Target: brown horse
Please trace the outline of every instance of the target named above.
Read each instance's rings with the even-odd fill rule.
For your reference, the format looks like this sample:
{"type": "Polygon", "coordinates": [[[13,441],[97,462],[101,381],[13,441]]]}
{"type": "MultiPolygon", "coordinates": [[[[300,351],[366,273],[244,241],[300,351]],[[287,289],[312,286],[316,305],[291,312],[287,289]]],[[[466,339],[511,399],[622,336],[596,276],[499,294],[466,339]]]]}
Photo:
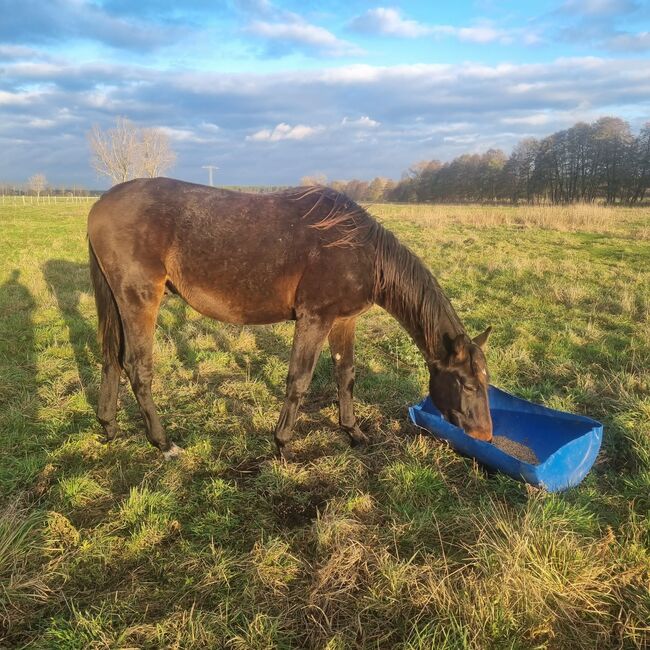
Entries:
{"type": "Polygon", "coordinates": [[[487,397],[488,377],[483,348],[490,329],[471,341],[438,283],[417,257],[365,211],[343,195],[325,187],[299,188],[271,194],[252,195],[163,178],[134,180],[112,188],[92,207],[88,220],[90,260],[103,352],[103,368],[97,415],[108,441],[117,435],[116,414],[120,370],[125,369],[146,423],[147,438],[169,458],[180,452],[162,428],[151,394],[153,335],[159,307],[166,288],[179,295],[198,312],[221,321],[240,324],[265,324],[288,320],[296,321],[284,403],[274,436],[280,454],[291,437],[299,405],[308,388],[322,346],[328,337],[338,385],[340,425],[349,435],[353,445],[367,442],[354,416],[352,396],[354,380],[354,339],[356,318],[376,303],[388,311],[403,325],[421,351],[430,371],[430,397],[449,420],[479,439],[491,440],[492,426],[487,397]]]}

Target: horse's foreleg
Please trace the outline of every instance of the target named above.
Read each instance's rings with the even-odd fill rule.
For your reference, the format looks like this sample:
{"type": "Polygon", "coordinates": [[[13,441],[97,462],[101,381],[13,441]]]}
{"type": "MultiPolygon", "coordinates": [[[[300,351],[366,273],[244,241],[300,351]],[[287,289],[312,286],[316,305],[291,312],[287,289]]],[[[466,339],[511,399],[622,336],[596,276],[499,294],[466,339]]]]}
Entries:
{"type": "Polygon", "coordinates": [[[352,446],[366,444],[368,439],[358,426],[354,412],[353,399],[353,390],[355,377],[354,356],[354,347],[356,318],[336,320],[329,334],[329,343],[337,381],[339,404],[339,423],[341,427],[350,437],[352,446]]]}
{"type": "Polygon", "coordinates": [[[285,445],[291,438],[293,434],[293,428],[299,407],[311,381],[318,356],[332,324],[332,320],[310,315],[298,317],[296,323],[286,388],[286,396],[275,432],[275,440],[279,453],[285,458],[285,445]]]}

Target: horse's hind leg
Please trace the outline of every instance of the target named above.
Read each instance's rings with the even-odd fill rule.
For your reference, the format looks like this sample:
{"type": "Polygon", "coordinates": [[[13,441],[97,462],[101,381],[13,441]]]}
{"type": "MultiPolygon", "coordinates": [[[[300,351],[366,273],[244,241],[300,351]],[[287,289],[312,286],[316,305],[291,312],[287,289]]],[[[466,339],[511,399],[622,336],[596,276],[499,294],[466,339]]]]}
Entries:
{"type": "Polygon", "coordinates": [[[336,320],[329,334],[330,351],[333,360],[338,389],[339,407],[339,423],[341,427],[350,437],[352,446],[366,444],[368,439],[358,426],[354,412],[353,399],[353,391],[355,374],[354,359],[354,346],[356,318],[349,318],[336,320]]]}
{"type": "Polygon", "coordinates": [[[162,451],[166,459],[176,456],[180,450],[177,446],[170,442],[162,427],[152,396],[151,389],[153,370],[152,352],[154,331],[159,307],[164,291],[164,277],[159,282],[145,286],[139,284],[137,288],[122,287],[115,295],[119,306],[124,334],[124,350],[123,365],[131,384],[145,422],[147,437],[150,443],[162,451]]]}
{"type": "Polygon", "coordinates": [[[279,453],[286,458],[285,448],[286,444],[291,438],[293,434],[293,427],[300,404],[309,386],[318,357],[331,326],[332,320],[313,315],[299,316],[296,323],[287,379],[286,396],[275,432],[275,440],[279,453]]]}

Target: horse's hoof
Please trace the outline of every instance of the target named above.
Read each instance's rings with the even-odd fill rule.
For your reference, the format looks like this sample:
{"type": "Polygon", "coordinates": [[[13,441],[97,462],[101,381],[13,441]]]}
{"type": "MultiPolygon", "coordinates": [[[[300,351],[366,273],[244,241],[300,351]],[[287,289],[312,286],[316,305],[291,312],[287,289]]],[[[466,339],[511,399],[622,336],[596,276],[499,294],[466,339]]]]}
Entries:
{"type": "Polygon", "coordinates": [[[296,459],[294,452],[290,451],[286,446],[278,447],[277,454],[279,459],[286,463],[288,462],[292,462],[296,459]]]}
{"type": "Polygon", "coordinates": [[[170,448],[166,451],[162,451],[165,461],[170,461],[176,458],[183,453],[183,449],[172,442],[170,448]]]}
{"type": "Polygon", "coordinates": [[[362,448],[367,446],[370,442],[368,437],[362,432],[358,426],[355,426],[353,430],[347,429],[346,432],[350,438],[350,444],[352,448],[362,448]]]}
{"type": "Polygon", "coordinates": [[[101,444],[108,444],[114,440],[120,433],[118,426],[114,425],[107,425],[103,426],[102,433],[99,434],[99,440],[101,444]]]}

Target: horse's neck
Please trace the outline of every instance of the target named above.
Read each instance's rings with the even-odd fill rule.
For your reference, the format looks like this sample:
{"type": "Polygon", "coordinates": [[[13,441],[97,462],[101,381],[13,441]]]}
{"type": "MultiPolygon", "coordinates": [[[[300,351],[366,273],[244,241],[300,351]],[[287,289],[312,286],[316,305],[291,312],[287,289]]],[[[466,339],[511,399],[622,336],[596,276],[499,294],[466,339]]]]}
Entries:
{"type": "Polygon", "coordinates": [[[452,339],[465,331],[459,320],[450,318],[444,313],[440,314],[437,319],[426,319],[423,314],[421,319],[411,318],[401,310],[395,309],[389,304],[378,303],[396,318],[411,337],[429,364],[444,358],[446,351],[444,344],[445,334],[452,339]],[[425,323],[434,322],[435,332],[427,331],[425,323]]]}
{"type": "Polygon", "coordinates": [[[414,253],[404,247],[389,232],[390,238],[387,243],[380,243],[378,247],[375,283],[375,302],[396,318],[413,339],[428,363],[432,363],[444,357],[446,353],[444,343],[445,335],[453,338],[465,332],[464,328],[449,300],[433,276],[414,253]]]}

